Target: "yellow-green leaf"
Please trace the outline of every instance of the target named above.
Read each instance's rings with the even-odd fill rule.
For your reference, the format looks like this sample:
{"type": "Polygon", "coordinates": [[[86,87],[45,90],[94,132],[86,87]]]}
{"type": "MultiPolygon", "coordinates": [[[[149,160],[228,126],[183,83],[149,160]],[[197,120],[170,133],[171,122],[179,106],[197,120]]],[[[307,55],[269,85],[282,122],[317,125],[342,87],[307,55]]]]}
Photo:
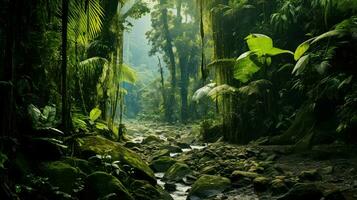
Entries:
{"type": "Polygon", "coordinates": [[[90,119],[93,123],[95,121],[101,116],[102,112],[99,108],[95,108],[91,110],[90,115],[90,119]]]}

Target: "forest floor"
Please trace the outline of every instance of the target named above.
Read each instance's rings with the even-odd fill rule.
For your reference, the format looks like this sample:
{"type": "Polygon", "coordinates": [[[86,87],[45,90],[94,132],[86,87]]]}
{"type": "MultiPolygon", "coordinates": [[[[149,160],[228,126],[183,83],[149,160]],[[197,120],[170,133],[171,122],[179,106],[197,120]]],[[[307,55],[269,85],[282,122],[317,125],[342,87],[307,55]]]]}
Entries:
{"type": "Polygon", "coordinates": [[[130,121],[127,125],[127,134],[129,141],[124,145],[139,154],[148,162],[154,171],[160,185],[170,192],[171,196],[176,200],[186,199],[188,194],[192,200],[215,196],[209,199],[247,200],[254,199],[277,199],[281,200],[308,199],[314,200],[323,198],[327,200],[357,199],[357,159],[356,155],[357,147],[339,144],[317,146],[305,153],[294,153],[289,146],[264,146],[255,144],[245,145],[233,145],[219,141],[214,143],[205,143],[200,140],[198,125],[174,125],[145,121],[130,121]]]}

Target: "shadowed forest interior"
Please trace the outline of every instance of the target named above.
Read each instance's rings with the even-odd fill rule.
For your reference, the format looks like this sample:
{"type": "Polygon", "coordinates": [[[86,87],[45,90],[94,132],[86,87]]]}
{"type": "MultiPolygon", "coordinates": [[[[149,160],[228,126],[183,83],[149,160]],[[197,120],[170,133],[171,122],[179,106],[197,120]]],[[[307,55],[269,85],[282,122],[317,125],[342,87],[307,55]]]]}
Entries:
{"type": "Polygon", "coordinates": [[[0,199],[11,200],[201,200],[357,200],[357,188],[357,0],[0,0],[0,199]]]}

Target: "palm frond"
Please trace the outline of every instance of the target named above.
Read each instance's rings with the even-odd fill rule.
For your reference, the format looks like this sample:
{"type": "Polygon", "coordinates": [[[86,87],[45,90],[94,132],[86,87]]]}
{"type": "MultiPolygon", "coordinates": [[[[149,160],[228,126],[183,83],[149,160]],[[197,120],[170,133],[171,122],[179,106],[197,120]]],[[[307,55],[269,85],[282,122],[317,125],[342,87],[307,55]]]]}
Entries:
{"type": "Polygon", "coordinates": [[[80,44],[85,45],[91,40],[98,36],[99,32],[101,31],[102,25],[102,19],[104,15],[103,9],[100,4],[99,0],[89,0],[84,4],[80,1],[71,1],[70,6],[70,10],[68,27],[68,31],[69,39],[80,44]]]}

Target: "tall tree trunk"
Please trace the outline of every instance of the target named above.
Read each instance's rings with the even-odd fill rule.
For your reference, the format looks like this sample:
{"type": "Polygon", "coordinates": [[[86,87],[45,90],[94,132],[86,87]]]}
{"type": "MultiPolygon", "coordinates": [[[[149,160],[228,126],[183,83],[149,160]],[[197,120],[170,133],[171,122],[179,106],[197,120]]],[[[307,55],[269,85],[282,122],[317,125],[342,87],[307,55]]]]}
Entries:
{"type": "Polygon", "coordinates": [[[68,15],[68,6],[69,0],[62,0],[62,66],[61,70],[62,76],[62,123],[65,133],[67,133],[69,129],[69,110],[68,103],[67,82],[67,35],[68,15]]]}
{"type": "Polygon", "coordinates": [[[160,0],[161,12],[161,16],[163,27],[164,34],[166,42],[166,46],[165,50],[169,59],[170,64],[171,80],[171,90],[169,96],[167,109],[170,114],[168,119],[167,120],[172,122],[174,120],[173,117],[173,112],[175,99],[176,85],[176,69],[175,58],[173,50],[172,40],[168,24],[168,11],[165,4],[167,3],[166,0],[160,0]]]}
{"type": "Polygon", "coordinates": [[[188,56],[184,55],[180,56],[180,68],[181,74],[180,72],[181,78],[180,85],[181,105],[181,120],[182,122],[186,122],[188,118],[188,102],[187,98],[188,94],[188,87],[189,81],[187,65],[188,64],[187,59],[188,56]]]}
{"type": "Polygon", "coordinates": [[[14,121],[13,123],[14,116],[13,118],[14,110],[14,87],[13,87],[15,79],[14,54],[16,39],[16,26],[17,18],[16,12],[18,5],[18,0],[8,2],[8,6],[9,10],[7,22],[5,26],[6,34],[6,38],[4,54],[3,72],[1,75],[1,81],[5,81],[0,84],[0,91],[3,93],[0,99],[1,105],[1,114],[2,112],[1,119],[1,135],[9,135],[13,130],[14,121]],[[13,12],[15,15],[13,16],[13,12]]]}

